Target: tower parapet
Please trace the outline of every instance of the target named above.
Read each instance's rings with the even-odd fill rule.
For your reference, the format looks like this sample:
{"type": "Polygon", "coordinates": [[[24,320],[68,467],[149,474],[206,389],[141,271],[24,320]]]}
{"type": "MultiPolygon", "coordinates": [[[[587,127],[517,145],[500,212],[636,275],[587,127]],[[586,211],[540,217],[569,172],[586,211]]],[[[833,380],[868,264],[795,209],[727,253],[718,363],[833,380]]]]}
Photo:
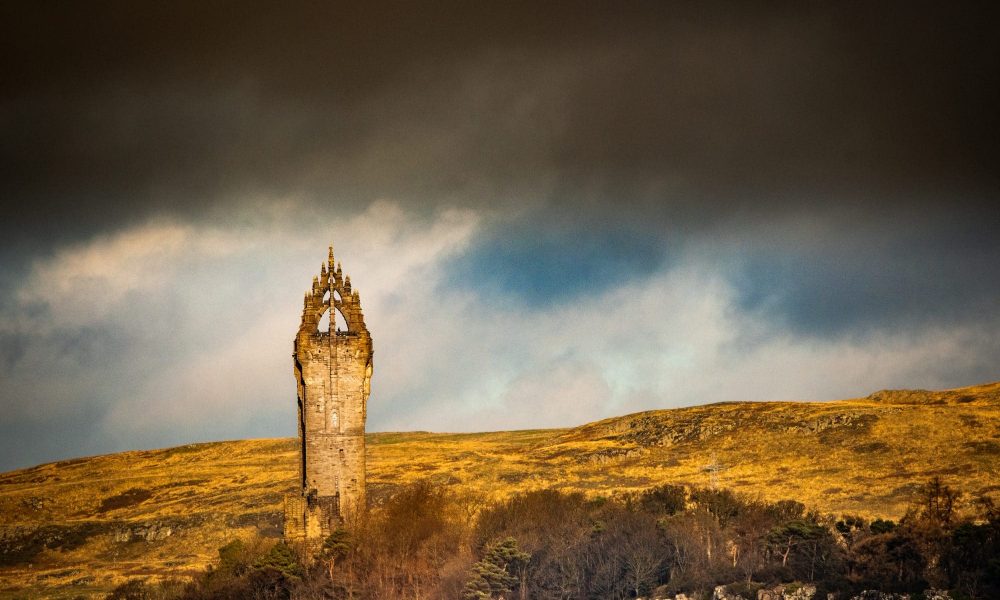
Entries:
{"type": "Polygon", "coordinates": [[[299,492],[285,499],[285,540],[311,546],[319,544],[341,523],[349,519],[365,506],[365,428],[367,401],[369,396],[373,353],[372,340],[365,324],[358,292],[352,289],[350,278],[343,275],[341,265],[335,262],[332,245],[327,259],[305,296],[301,323],[294,342],[293,363],[298,395],[299,469],[299,492]],[[329,316],[328,325],[320,329],[325,314],[329,316]]]}

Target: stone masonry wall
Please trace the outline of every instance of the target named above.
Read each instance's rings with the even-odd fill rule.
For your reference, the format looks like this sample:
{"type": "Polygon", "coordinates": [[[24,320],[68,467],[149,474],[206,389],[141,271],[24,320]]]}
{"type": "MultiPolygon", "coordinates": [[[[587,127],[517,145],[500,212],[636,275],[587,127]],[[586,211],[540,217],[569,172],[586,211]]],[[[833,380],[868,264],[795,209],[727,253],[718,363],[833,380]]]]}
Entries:
{"type": "Polygon", "coordinates": [[[294,344],[293,362],[298,391],[300,451],[299,470],[300,498],[286,500],[286,539],[301,541],[328,535],[335,522],[347,519],[365,504],[365,422],[372,370],[372,340],[364,322],[359,294],[352,289],[349,277],[344,277],[340,265],[335,264],[331,247],[328,260],[305,297],[301,325],[294,344]],[[338,309],[347,325],[347,331],[338,331],[332,313],[338,309]],[[329,327],[324,331],[317,330],[321,319],[329,311],[329,327]]]}

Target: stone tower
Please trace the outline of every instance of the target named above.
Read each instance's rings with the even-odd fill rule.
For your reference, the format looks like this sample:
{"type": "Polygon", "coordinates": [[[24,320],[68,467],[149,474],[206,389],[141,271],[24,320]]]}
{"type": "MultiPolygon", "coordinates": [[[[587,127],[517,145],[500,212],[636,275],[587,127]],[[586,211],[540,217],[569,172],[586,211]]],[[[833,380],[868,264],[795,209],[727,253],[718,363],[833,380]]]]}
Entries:
{"type": "Polygon", "coordinates": [[[372,339],[365,325],[358,292],[352,290],[350,278],[343,276],[341,266],[335,263],[331,246],[327,263],[322,265],[319,277],[314,277],[311,290],[305,296],[301,324],[294,343],[293,362],[298,394],[299,470],[299,493],[285,498],[285,540],[313,546],[320,544],[337,526],[365,506],[365,438],[366,404],[369,396],[373,354],[372,339]],[[328,327],[319,328],[325,314],[329,319],[328,327]],[[337,311],[346,325],[338,327],[337,311]]]}

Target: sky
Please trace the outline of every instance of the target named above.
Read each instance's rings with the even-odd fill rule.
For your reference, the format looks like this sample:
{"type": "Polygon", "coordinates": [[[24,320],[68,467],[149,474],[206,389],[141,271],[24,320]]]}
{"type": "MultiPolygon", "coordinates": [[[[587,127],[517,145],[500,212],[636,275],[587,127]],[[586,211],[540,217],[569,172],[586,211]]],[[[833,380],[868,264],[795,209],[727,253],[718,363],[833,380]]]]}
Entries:
{"type": "Polygon", "coordinates": [[[823,400],[863,396],[882,388],[946,388],[1000,380],[1000,35],[989,3],[703,2],[581,3],[97,2],[5,3],[0,14],[0,471],[71,457],[202,441],[295,435],[295,388],[290,354],[303,299],[331,244],[360,295],[375,350],[369,431],[467,431],[570,426],[629,412],[739,400],[823,400]]]}

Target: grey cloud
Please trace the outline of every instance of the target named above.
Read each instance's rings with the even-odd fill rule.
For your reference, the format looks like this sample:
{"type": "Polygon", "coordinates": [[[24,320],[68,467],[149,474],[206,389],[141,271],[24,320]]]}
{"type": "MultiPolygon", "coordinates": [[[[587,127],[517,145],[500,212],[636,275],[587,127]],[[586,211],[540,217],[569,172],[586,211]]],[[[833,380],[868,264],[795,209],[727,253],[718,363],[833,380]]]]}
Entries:
{"type": "Polygon", "coordinates": [[[1000,226],[1000,210],[960,212],[935,211],[917,216],[888,213],[877,218],[826,220],[811,224],[786,220],[763,227],[758,224],[747,224],[736,239],[723,242],[724,252],[735,253],[732,280],[739,290],[741,309],[763,313],[787,328],[820,337],[862,333],[873,330],[903,330],[937,326],[965,325],[990,321],[1000,290],[1000,281],[992,275],[1000,264],[1000,240],[988,233],[1000,226]]]}
{"type": "Polygon", "coordinates": [[[156,212],[202,218],[252,195],[280,195],[291,191],[356,209],[381,196],[417,203],[512,204],[538,197],[585,210],[611,202],[633,206],[645,218],[704,219],[735,211],[778,211],[806,203],[812,192],[836,193],[842,202],[878,198],[906,206],[908,192],[932,185],[963,193],[948,199],[969,204],[972,192],[996,193],[998,47],[989,19],[967,6],[772,5],[768,9],[727,2],[683,6],[666,3],[582,9],[577,5],[527,3],[494,7],[444,3],[402,12],[387,5],[308,5],[280,10],[265,4],[147,7],[111,2],[78,6],[5,8],[7,93],[2,105],[5,222],[15,239],[40,234],[59,239],[134,222],[156,212]]]}
{"type": "Polygon", "coordinates": [[[0,456],[4,457],[0,465],[0,470],[24,467],[43,462],[110,452],[119,449],[124,450],[129,448],[107,444],[108,440],[100,438],[94,425],[101,417],[99,410],[82,414],[78,413],[48,415],[44,420],[10,419],[0,420],[0,456]],[[32,440],[44,440],[45,444],[33,443],[32,440]]]}

